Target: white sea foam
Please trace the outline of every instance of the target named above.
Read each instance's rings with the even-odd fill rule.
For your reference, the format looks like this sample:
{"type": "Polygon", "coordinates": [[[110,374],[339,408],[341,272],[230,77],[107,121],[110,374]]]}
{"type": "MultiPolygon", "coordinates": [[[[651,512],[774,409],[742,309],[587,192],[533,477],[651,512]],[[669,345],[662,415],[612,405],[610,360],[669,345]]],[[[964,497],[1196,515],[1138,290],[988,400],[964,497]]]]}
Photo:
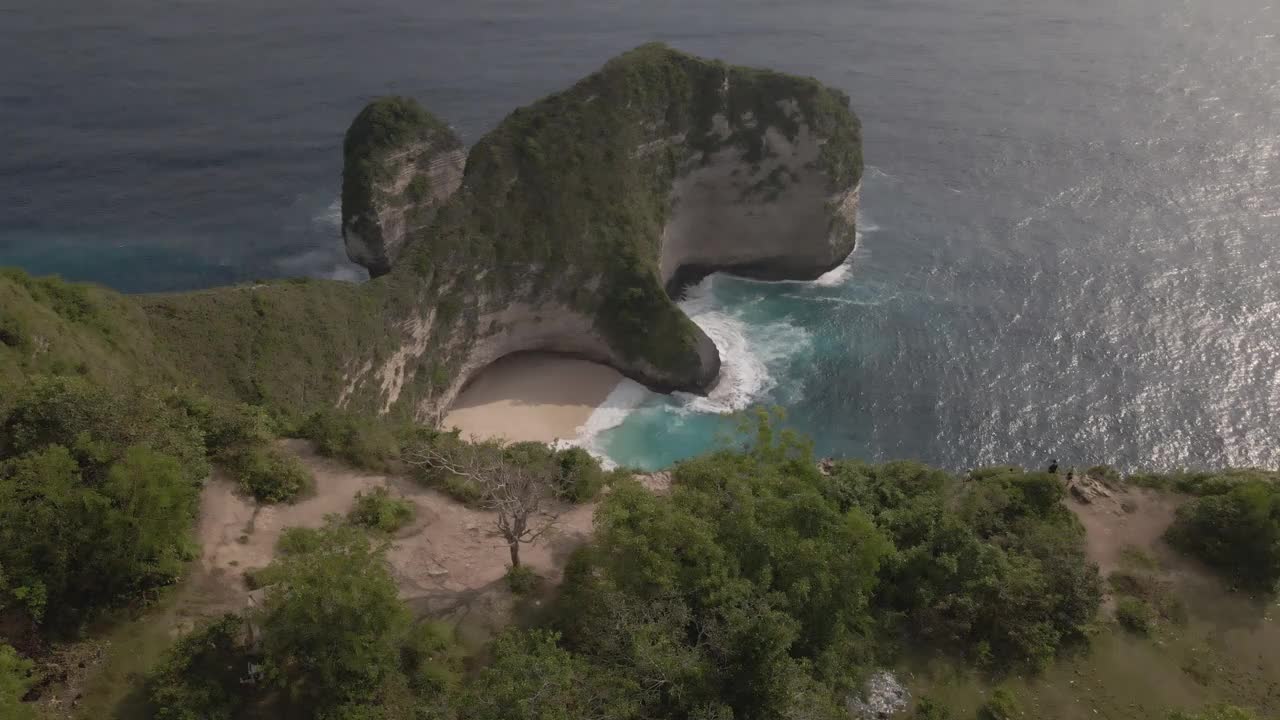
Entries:
{"type": "Polygon", "coordinates": [[[582,438],[593,437],[601,432],[621,425],[628,415],[653,395],[646,387],[632,380],[623,378],[613,389],[602,403],[593,411],[584,424],[577,429],[577,437],[582,438]]]}
{"type": "Polygon", "coordinates": [[[606,470],[611,469],[617,466],[605,453],[598,443],[600,433],[621,425],[630,414],[647,400],[655,396],[646,387],[630,379],[622,378],[606,398],[591,414],[583,425],[577,428],[573,438],[557,440],[551,445],[557,449],[572,447],[581,447],[598,459],[606,470]]]}
{"type": "Polygon", "coordinates": [[[751,325],[719,304],[713,292],[716,276],[712,275],[690,290],[680,305],[685,312],[715,342],[721,358],[721,368],[718,382],[705,397],[688,393],[673,393],[683,410],[702,413],[724,414],[743,410],[759,400],[777,384],[769,369],[771,364],[805,348],[810,340],[808,332],[783,321],[751,325]]]}
{"type": "Polygon", "coordinates": [[[849,278],[852,272],[852,255],[835,268],[822,275],[813,281],[813,285],[821,287],[833,287],[841,285],[849,278]]]}
{"type": "Polygon", "coordinates": [[[326,208],[312,217],[312,222],[316,225],[330,230],[337,231],[341,229],[341,198],[337,197],[326,208]]]}

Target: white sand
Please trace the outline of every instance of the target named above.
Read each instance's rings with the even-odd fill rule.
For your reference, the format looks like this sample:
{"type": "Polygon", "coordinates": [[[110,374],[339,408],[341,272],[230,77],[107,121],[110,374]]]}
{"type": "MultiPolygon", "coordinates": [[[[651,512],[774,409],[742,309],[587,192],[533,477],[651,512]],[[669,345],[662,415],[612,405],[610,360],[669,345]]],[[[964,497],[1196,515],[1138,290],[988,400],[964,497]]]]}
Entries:
{"type": "Polygon", "coordinates": [[[615,369],[588,361],[542,353],[521,353],[504,357],[479,373],[473,382],[461,392],[442,422],[444,428],[459,427],[464,438],[486,439],[503,438],[509,441],[549,441],[573,438],[597,406],[603,402],[622,377],[615,369]]]}

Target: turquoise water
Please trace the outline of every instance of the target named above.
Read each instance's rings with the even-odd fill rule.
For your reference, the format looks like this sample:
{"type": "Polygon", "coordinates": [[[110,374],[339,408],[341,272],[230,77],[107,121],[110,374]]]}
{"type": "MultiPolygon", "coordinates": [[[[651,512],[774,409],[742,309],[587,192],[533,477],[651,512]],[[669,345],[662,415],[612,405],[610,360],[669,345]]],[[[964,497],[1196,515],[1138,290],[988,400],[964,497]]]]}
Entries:
{"type": "Polygon", "coordinates": [[[622,462],[653,467],[704,449],[726,425],[725,413],[753,403],[780,404],[821,453],[881,459],[913,457],[954,469],[999,462],[1148,466],[1280,465],[1280,80],[1280,16],[1271,0],[1080,0],[1068,3],[997,0],[712,0],[694,3],[606,1],[228,0],[212,3],[125,0],[107,5],[20,1],[0,8],[0,262],[137,291],[184,289],[294,274],[356,280],[362,275],[344,259],[337,224],[342,132],[368,98],[389,92],[415,96],[473,143],[512,109],[570,84],[621,51],[655,39],[704,55],[812,75],[848,92],[865,125],[864,236],[848,267],[820,284],[767,284],[720,277],[695,292],[688,306],[721,344],[729,373],[711,399],[661,398],[625,386],[593,423],[595,445],[622,462]]]}

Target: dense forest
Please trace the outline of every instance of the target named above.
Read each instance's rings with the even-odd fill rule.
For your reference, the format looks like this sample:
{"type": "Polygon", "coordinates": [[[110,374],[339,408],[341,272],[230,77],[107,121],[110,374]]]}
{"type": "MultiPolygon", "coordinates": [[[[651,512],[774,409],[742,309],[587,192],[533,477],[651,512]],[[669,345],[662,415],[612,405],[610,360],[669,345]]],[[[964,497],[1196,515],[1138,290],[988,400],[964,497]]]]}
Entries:
{"type": "MultiPolygon", "coordinates": [[[[273,564],[248,578],[265,594],[255,609],[205,620],[178,639],[138,682],[140,717],[178,720],[252,718],[575,718],[847,718],[858,708],[869,676],[924,648],[989,677],[995,688],[978,712],[982,718],[1028,717],[999,678],[1034,677],[1070,654],[1088,653],[1108,586],[1085,552],[1086,531],[1066,505],[1067,488],[1059,475],[998,466],[956,475],[912,462],[816,461],[809,445],[764,412],[745,418],[739,436],[724,449],[674,466],[670,493],[653,493],[625,471],[605,472],[583,451],[465,443],[454,434],[380,424],[334,411],[288,418],[251,405],[222,403],[175,390],[110,390],[75,376],[37,376],[5,390],[0,408],[0,685],[0,714],[7,718],[41,718],[42,663],[52,648],[86,637],[123,607],[143,614],[179,581],[196,551],[191,530],[211,464],[224,468],[260,503],[285,502],[309,491],[308,469],[272,442],[279,434],[309,437],[321,452],[355,465],[407,473],[468,503],[488,497],[478,467],[527,480],[528,487],[564,502],[599,501],[592,540],[573,553],[559,585],[538,609],[478,651],[460,646],[448,624],[411,611],[401,600],[384,558],[395,531],[412,519],[413,507],[379,492],[359,497],[349,516],[283,534],[273,564]]],[[[1206,564],[1241,592],[1271,594],[1280,578],[1280,489],[1274,474],[1258,471],[1120,477],[1104,467],[1090,473],[1118,486],[1129,484],[1187,496],[1166,536],[1172,546],[1206,564]]],[[[1143,633],[1169,613],[1163,596],[1132,577],[1114,613],[1120,624],[1143,633]]],[[[953,717],[946,703],[924,696],[913,703],[916,718],[953,717]]],[[[512,538],[511,588],[528,593],[528,570],[514,564],[526,536],[512,538]]],[[[1224,705],[1177,717],[1250,718],[1249,711],[1224,705]]]]}

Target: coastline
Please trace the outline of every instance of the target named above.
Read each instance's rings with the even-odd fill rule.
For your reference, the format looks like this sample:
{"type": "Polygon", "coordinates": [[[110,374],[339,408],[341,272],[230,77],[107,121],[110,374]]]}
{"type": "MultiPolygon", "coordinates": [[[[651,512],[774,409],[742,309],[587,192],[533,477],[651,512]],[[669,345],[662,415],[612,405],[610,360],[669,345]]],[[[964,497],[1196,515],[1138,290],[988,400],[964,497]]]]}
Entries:
{"type": "Polygon", "coordinates": [[[463,438],[480,440],[503,439],[512,442],[530,441],[549,442],[574,439],[596,409],[602,405],[623,378],[619,372],[607,366],[580,359],[546,353],[518,353],[501,358],[480,372],[458,396],[441,423],[444,428],[459,428],[463,438]]]}

